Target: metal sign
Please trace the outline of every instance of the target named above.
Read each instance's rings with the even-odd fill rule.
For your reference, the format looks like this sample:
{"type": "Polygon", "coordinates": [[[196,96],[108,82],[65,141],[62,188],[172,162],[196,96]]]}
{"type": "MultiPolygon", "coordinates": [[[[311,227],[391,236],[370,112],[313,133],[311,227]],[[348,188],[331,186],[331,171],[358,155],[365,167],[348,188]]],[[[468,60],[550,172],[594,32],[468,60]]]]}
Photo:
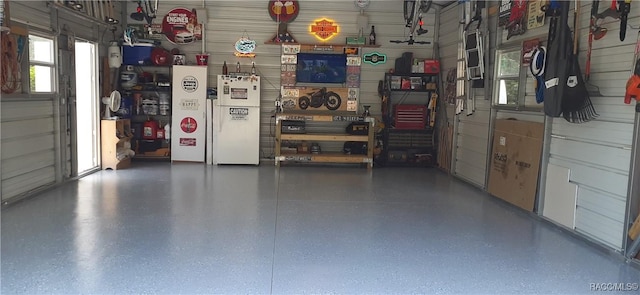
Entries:
{"type": "Polygon", "coordinates": [[[190,10],[186,8],[172,8],[162,20],[162,32],[171,43],[178,44],[188,44],[196,41],[197,40],[202,40],[202,24],[198,23],[196,11],[195,9],[190,10]]]}
{"type": "Polygon", "coordinates": [[[186,117],[181,120],[180,127],[184,133],[192,133],[196,131],[197,127],[197,122],[194,118],[190,117],[186,117]]]}
{"type": "Polygon", "coordinates": [[[248,120],[249,110],[249,108],[230,108],[229,111],[230,117],[231,115],[231,120],[248,120]]]}
{"type": "Polygon", "coordinates": [[[364,54],[363,57],[364,62],[373,65],[381,64],[386,63],[387,59],[387,55],[376,52],[372,52],[370,53],[364,54]]]}
{"type": "Polygon", "coordinates": [[[311,34],[317,38],[322,41],[326,41],[337,35],[339,33],[339,29],[338,25],[336,25],[334,21],[325,18],[320,20],[314,21],[312,25],[310,25],[309,30],[311,34]]]}
{"type": "Polygon", "coordinates": [[[248,38],[249,37],[241,37],[235,44],[235,48],[236,52],[234,54],[235,56],[240,57],[255,57],[255,55],[254,51],[256,48],[256,41],[248,38]]]}

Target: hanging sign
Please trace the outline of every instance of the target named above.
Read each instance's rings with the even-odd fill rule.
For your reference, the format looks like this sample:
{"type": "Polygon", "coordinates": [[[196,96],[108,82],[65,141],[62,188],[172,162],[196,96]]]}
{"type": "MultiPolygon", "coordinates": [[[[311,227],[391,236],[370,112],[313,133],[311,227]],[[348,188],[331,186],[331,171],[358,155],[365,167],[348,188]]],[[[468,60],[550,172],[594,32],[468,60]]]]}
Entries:
{"type": "Polygon", "coordinates": [[[256,48],[256,41],[248,38],[249,37],[242,37],[236,41],[235,46],[234,45],[236,52],[233,54],[238,57],[255,57],[255,55],[254,51],[256,48]]]}
{"type": "Polygon", "coordinates": [[[372,52],[370,53],[364,54],[363,58],[364,62],[373,65],[381,64],[386,63],[387,57],[385,54],[383,54],[376,52],[372,52]]]}
{"type": "Polygon", "coordinates": [[[300,10],[299,2],[296,0],[270,0],[268,3],[268,11],[270,16],[277,24],[277,34],[271,38],[269,42],[280,43],[287,43],[296,42],[296,40],[288,31],[288,24],[295,20],[300,10]]]}
{"type": "Polygon", "coordinates": [[[196,131],[197,127],[197,122],[194,118],[190,117],[186,117],[181,120],[180,127],[184,133],[192,133],[196,131]]]}
{"type": "Polygon", "coordinates": [[[197,142],[196,138],[180,138],[179,141],[179,145],[182,146],[197,146],[197,142]]]}
{"type": "Polygon", "coordinates": [[[195,9],[191,10],[184,8],[174,8],[167,13],[163,19],[162,24],[162,32],[171,43],[178,44],[187,44],[195,42],[197,40],[202,40],[202,24],[197,22],[197,15],[195,9]]]}
{"type": "Polygon", "coordinates": [[[297,0],[290,0],[286,1],[278,0],[271,0],[268,4],[269,13],[272,19],[277,22],[284,23],[289,23],[293,21],[297,16],[299,12],[299,4],[297,0]]]}
{"type": "Polygon", "coordinates": [[[184,91],[188,93],[191,93],[197,90],[198,88],[198,81],[195,77],[191,76],[187,76],[182,79],[181,84],[184,91]]]}
{"type": "Polygon", "coordinates": [[[248,120],[249,112],[249,108],[230,108],[229,111],[230,117],[231,115],[231,120],[248,120]]]}
{"type": "Polygon", "coordinates": [[[511,9],[513,2],[513,0],[501,0],[500,6],[499,9],[499,26],[504,26],[508,24],[510,16],[511,16],[511,9]]]}
{"type": "Polygon", "coordinates": [[[335,22],[331,20],[324,18],[325,19],[318,20],[311,24],[309,28],[309,31],[313,36],[322,41],[326,41],[332,38],[337,35],[338,35],[339,31],[339,26],[335,24],[335,22]]]}
{"type": "Polygon", "coordinates": [[[543,4],[544,4],[542,0],[529,0],[528,13],[527,29],[531,30],[532,29],[540,27],[544,25],[545,16],[545,12],[541,8],[543,4]]]}
{"type": "Polygon", "coordinates": [[[523,53],[521,62],[522,66],[529,66],[532,60],[533,56],[534,49],[535,49],[540,45],[540,41],[537,39],[533,39],[529,40],[525,40],[523,43],[523,47],[522,52],[523,53]]]}

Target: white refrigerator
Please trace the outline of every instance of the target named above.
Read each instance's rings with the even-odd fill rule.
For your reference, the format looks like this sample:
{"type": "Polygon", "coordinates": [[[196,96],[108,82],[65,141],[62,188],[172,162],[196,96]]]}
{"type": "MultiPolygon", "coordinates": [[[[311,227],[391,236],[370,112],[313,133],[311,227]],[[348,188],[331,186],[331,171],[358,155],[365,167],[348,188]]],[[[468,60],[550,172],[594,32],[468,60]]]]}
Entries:
{"type": "Polygon", "coordinates": [[[205,162],[206,131],[206,125],[207,66],[173,66],[172,93],[172,114],[171,137],[171,161],[205,162]]]}
{"type": "Polygon", "coordinates": [[[217,82],[217,99],[214,103],[213,118],[213,163],[218,164],[248,164],[259,165],[260,113],[260,77],[255,75],[234,77],[223,75],[218,75],[217,82]]]}

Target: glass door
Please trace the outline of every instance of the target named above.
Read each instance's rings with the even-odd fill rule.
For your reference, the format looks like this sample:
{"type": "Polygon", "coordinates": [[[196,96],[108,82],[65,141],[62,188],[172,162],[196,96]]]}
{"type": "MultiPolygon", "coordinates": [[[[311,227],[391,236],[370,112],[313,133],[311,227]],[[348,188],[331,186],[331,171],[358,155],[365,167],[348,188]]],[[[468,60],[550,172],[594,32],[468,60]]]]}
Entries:
{"type": "Polygon", "coordinates": [[[99,69],[97,61],[97,47],[95,43],[77,40],[75,43],[76,97],[75,106],[75,126],[74,126],[76,142],[76,153],[75,157],[76,161],[74,176],[81,175],[99,166],[99,143],[98,139],[99,133],[99,112],[100,96],[98,90],[98,73],[99,69]]]}

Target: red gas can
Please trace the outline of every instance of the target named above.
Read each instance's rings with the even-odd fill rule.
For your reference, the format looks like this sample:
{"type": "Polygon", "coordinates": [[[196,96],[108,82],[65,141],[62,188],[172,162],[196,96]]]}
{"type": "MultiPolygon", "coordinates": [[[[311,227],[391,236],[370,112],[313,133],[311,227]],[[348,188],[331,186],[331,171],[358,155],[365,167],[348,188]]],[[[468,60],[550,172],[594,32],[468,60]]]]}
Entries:
{"type": "Polygon", "coordinates": [[[148,140],[155,140],[157,137],[157,132],[159,128],[158,122],[153,120],[148,120],[144,123],[143,127],[143,131],[142,138],[148,140]]]}

